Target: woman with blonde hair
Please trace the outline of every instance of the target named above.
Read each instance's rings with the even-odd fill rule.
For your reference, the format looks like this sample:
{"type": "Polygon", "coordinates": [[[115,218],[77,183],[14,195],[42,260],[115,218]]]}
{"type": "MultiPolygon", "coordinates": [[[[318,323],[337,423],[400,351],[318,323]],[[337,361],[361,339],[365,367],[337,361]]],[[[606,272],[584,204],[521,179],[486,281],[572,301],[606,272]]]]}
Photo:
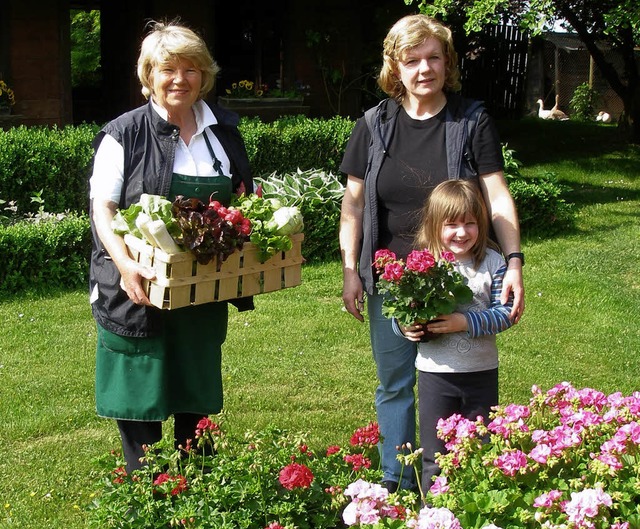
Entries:
{"type": "Polygon", "coordinates": [[[475,180],[487,204],[492,224],[501,248],[509,263],[504,282],[503,303],[512,292],[515,300],[510,315],[515,324],[524,311],[524,291],[522,279],[523,255],[520,250],[520,236],[516,208],[504,178],[501,145],[493,122],[480,103],[460,97],[456,92],[460,87],[457,59],[450,30],[436,20],[423,15],[410,15],[399,20],[388,32],[383,45],[383,63],[378,82],[388,97],[358,120],[348,143],[340,170],[348,175],[341,216],[340,239],[343,267],[343,300],[346,310],[361,322],[366,292],[372,349],[379,381],[375,397],[378,420],[383,440],[380,447],[384,484],[390,489],[415,486],[411,476],[401,475],[401,466],[397,459],[397,448],[415,441],[416,424],[414,402],[416,344],[394,334],[391,323],[381,312],[382,299],[375,290],[376,277],[372,265],[375,252],[386,247],[402,259],[411,251],[423,204],[430,193],[438,184],[449,179],[475,180]]]}
{"type": "MultiPolygon", "coordinates": [[[[153,279],[155,273],[130,257],[123,239],[112,231],[111,222],[117,211],[138,202],[142,193],[173,198],[178,195],[198,198],[207,202],[212,195],[227,206],[233,193],[242,186],[249,193],[254,188],[244,143],[237,128],[239,117],[230,111],[205,103],[203,99],[213,87],[218,68],[205,43],[194,31],[177,23],[152,23],[141,47],[137,70],[147,104],[121,115],[106,125],[96,136],[93,173],[90,180],[90,210],[93,238],[90,274],[90,301],[97,326],[96,405],[99,416],[116,419],[120,433],[128,472],[141,467],[145,447],[160,440],[163,421],[173,415],[175,447],[186,447],[201,418],[222,410],[221,347],[226,338],[228,315],[226,302],[217,302],[165,311],[152,307],[143,287],[143,279],[153,279]]],[[[239,309],[252,309],[252,300],[239,301],[239,309]]]]}

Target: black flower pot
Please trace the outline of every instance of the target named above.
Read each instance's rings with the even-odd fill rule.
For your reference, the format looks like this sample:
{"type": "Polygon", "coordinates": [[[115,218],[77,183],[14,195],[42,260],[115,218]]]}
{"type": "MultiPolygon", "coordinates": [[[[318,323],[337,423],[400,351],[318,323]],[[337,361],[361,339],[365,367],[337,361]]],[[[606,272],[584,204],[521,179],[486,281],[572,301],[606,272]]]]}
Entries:
{"type": "MultiPolygon", "coordinates": [[[[427,330],[426,325],[428,324],[424,324],[423,323],[422,328],[424,332],[420,339],[420,342],[428,342],[433,340],[441,336],[442,336],[442,334],[434,333],[427,330]]],[[[431,320],[427,323],[432,323],[437,322],[442,320],[435,319],[431,320]]]]}

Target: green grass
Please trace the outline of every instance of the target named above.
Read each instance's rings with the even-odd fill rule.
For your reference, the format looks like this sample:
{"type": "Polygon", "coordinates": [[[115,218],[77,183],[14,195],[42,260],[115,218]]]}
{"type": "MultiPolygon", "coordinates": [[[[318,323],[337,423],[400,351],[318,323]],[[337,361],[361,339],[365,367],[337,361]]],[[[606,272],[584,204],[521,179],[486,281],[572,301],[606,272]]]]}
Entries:
{"type": "MultiPolygon", "coordinates": [[[[502,137],[525,164],[523,174],[551,171],[571,189],[566,198],[576,204],[576,227],[551,239],[538,238],[524,241],[527,263],[524,269],[527,307],[521,323],[498,337],[501,356],[500,381],[501,402],[526,400],[533,383],[545,388],[564,380],[605,391],[629,393],[639,389],[640,363],[636,358],[640,347],[640,291],[639,266],[640,149],[620,142],[615,129],[562,122],[525,121],[517,124],[500,123],[502,137]]],[[[85,526],[85,508],[98,484],[92,474],[97,468],[94,459],[120,446],[115,423],[95,417],[93,391],[95,332],[86,291],[18,295],[0,302],[0,528],[53,528],[78,529],[85,526]]],[[[376,382],[366,326],[344,313],[340,297],[341,275],[339,263],[304,265],[302,286],[256,297],[257,310],[240,314],[231,308],[230,330],[223,357],[227,430],[238,433],[273,423],[292,430],[308,431],[317,446],[345,442],[354,428],[374,419],[373,394],[376,382]]]]}

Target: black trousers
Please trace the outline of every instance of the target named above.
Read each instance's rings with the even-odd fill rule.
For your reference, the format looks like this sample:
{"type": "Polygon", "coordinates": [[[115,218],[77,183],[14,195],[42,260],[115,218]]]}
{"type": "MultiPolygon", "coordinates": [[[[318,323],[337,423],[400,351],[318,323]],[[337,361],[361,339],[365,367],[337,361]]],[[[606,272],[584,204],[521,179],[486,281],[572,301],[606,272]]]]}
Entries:
{"type": "MultiPolygon", "coordinates": [[[[145,421],[117,420],[121,438],[124,457],[126,462],[126,469],[128,473],[141,468],[143,464],[140,460],[144,455],[143,445],[152,445],[162,439],[162,421],[145,421]]],[[[184,413],[176,413],[174,417],[175,423],[174,430],[175,448],[186,446],[187,439],[194,439],[196,427],[203,416],[198,414],[184,413]]]]}
{"type": "Polygon", "coordinates": [[[437,437],[437,423],[440,418],[445,419],[456,413],[474,422],[480,414],[488,424],[488,417],[492,407],[498,404],[498,369],[467,373],[436,373],[418,372],[419,419],[420,441],[422,449],[422,471],[421,480],[423,492],[426,494],[433,482],[432,478],[441,472],[435,460],[435,453],[446,453],[445,443],[437,437]]]}

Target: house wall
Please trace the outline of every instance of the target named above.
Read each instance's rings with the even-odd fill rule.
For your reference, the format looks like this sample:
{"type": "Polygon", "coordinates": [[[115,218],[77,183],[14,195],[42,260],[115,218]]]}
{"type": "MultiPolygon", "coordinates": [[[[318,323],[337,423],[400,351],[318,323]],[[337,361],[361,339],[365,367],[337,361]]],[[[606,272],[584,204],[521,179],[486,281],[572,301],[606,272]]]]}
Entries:
{"type": "Polygon", "coordinates": [[[287,88],[298,82],[309,87],[305,102],[312,117],[329,117],[338,113],[356,118],[382,96],[376,90],[374,70],[380,68],[382,39],[394,21],[411,10],[402,3],[385,0],[274,0],[268,3],[258,3],[252,0],[175,2],[167,0],[150,0],[143,2],[127,0],[31,0],[27,2],[4,0],[0,18],[0,74],[15,91],[17,101],[13,116],[0,125],[60,125],[84,121],[104,122],[144,102],[135,70],[136,61],[147,20],[179,18],[202,35],[223,69],[217,88],[207,99],[212,102],[225,91],[226,73],[236,73],[238,64],[254,63],[253,58],[244,56],[228,36],[228,31],[241,17],[259,19],[269,16],[282,37],[281,41],[271,40],[264,61],[272,73],[274,61],[281,63],[281,75],[287,88]],[[84,90],[74,115],[70,69],[70,8],[97,8],[101,9],[102,64],[103,84],[93,92],[84,90]],[[310,46],[309,31],[320,36],[320,41],[310,46]]]}
{"type": "Polygon", "coordinates": [[[71,97],[69,52],[69,5],[67,0],[38,0],[27,2],[16,0],[4,0],[7,4],[7,21],[2,24],[8,31],[9,48],[2,54],[6,63],[3,67],[3,76],[14,90],[16,101],[11,119],[25,125],[48,125],[70,123],[72,114],[71,97]]]}

